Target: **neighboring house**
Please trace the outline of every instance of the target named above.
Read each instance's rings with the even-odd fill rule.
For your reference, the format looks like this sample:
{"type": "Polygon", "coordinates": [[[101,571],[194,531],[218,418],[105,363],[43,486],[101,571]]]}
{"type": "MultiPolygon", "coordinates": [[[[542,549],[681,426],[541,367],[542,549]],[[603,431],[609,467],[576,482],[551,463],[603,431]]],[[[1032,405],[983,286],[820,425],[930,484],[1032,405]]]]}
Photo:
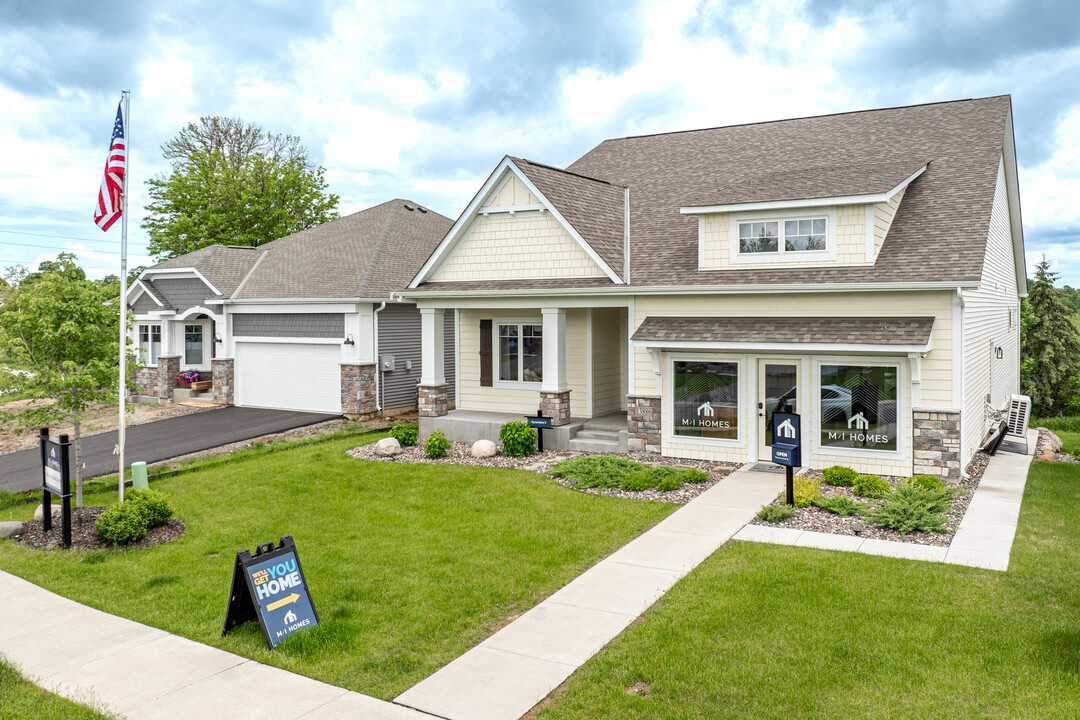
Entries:
{"type": "Polygon", "coordinates": [[[424,359],[441,367],[443,314],[457,316],[456,380],[425,370],[420,389],[422,433],[439,427],[460,438],[492,433],[504,419],[544,411],[561,430],[547,432],[555,445],[571,445],[594,425],[610,428],[626,413],[623,447],[673,456],[741,462],[770,459],[772,411],[788,409],[802,414],[803,463],[817,468],[844,463],[862,471],[904,475],[922,471],[956,479],[988,430],[986,401],[1000,410],[1019,386],[1019,299],[1027,293],[1010,98],[1003,96],[605,141],[564,170],[508,156],[500,163],[402,296],[417,303],[424,318],[424,359]],[[445,398],[455,393],[458,411],[447,413],[445,398]],[[467,424],[488,413],[487,425],[467,424]]]}
{"type": "MultiPolygon", "coordinates": [[[[213,378],[215,401],[228,404],[361,415],[416,407],[420,366],[420,314],[414,305],[390,300],[390,291],[404,287],[452,224],[452,220],[410,201],[394,200],[254,248],[214,245],[162,262],[143,271],[127,295],[136,319],[133,339],[146,366],[135,373],[141,396],[170,401],[180,370],[197,370],[213,378]]],[[[452,377],[454,371],[451,353],[442,372],[452,377]]],[[[445,335],[453,338],[452,325],[445,335]]]]}

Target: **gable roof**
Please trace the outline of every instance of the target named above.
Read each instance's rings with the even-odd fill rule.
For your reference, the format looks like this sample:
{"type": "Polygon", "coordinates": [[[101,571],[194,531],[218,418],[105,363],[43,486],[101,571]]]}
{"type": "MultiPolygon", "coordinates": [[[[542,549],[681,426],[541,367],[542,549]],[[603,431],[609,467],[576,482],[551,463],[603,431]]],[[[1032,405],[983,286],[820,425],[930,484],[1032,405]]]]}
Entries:
{"type": "Polygon", "coordinates": [[[213,285],[222,295],[229,296],[235,291],[257,260],[260,253],[258,248],[243,246],[210,245],[180,256],[172,258],[147,268],[148,271],[156,271],[194,269],[213,285]]]}

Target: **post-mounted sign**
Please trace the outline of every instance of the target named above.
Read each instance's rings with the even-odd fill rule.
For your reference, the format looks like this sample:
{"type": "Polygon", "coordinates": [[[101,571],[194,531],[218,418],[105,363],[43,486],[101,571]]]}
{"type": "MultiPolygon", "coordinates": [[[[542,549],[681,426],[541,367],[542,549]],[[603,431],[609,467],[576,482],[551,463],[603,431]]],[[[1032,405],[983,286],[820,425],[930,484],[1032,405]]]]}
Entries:
{"type": "Polygon", "coordinates": [[[222,635],[237,626],[257,618],[269,647],[273,649],[294,632],[319,625],[318,617],[309,593],[293,538],[286,534],[276,548],[272,542],[259,545],[254,556],[246,549],[237,553],[228,608],[222,635]]]}
{"type": "Polygon", "coordinates": [[[42,529],[45,534],[52,530],[51,496],[55,494],[61,501],[61,543],[66,549],[71,547],[71,508],[69,448],[71,444],[67,435],[63,434],[58,437],[50,436],[47,428],[40,428],[39,441],[42,460],[42,529]]]}
{"type": "Polygon", "coordinates": [[[801,466],[801,420],[798,414],[792,413],[774,412],[772,418],[773,442],[772,447],[772,462],[784,466],[786,470],[787,504],[794,505],[794,487],[793,480],[794,468],[801,466]]]}

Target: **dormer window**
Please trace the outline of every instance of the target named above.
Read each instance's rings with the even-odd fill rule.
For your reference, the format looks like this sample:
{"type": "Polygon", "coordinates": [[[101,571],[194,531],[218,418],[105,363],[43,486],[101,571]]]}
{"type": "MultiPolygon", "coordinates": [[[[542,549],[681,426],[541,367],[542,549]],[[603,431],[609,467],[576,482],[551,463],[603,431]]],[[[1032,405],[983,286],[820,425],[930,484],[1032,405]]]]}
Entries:
{"type": "Polygon", "coordinates": [[[828,219],[824,217],[813,217],[809,218],[738,221],[739,254],[819,252],[828,250],[828,219]]]}

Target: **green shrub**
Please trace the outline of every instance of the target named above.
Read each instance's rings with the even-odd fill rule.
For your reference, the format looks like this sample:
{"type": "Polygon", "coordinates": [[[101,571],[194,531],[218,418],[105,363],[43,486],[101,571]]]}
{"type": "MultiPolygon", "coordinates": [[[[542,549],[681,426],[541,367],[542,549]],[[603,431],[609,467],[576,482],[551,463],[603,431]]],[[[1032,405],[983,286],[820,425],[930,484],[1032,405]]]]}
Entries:
{"type": "Polygon", "coordinates": [[[644,468],[640,470],[635,470],[625,475],[620,482],[620,486],[625,490],[630,491],[643,491],[657,486],[658,482],[656,475],[649,470],[644,468]]]}
{"type": "Polygon", "coordinates": [[[908,480],[907,484],[912,485],[933,491],[939,491],[946,488],[946,484],[934,476],[926,475],[916,475],[908,480]]]}
{"type": "Polygon", "coordinates": [[[664,492],[671,491],[680,489],[684,483],[682,482],[677,475],[666,477],[660,480],[656,487],[657,491],[664,492]]]}
{"type": "Polygon", "coordinates": [[[851,487],[860,473],[849,467],[837,465],[825,469],[823,472],[824,478],[824,482],[830,485],[836,486],[851,487]]]}
{"type": "Polygon", "coordinates": [[[125,491],[125,504],[130,503],[138,507],[146,522],[147,528],[153,528],[167,523],[173,518],[173,511],[167,497],[157,490],[133,488],[125,491]]]}
{"type": "Polygon", "coordinates": [[[853,490],[856,496],[872,499],[879,499],[887,497],[891,494],[892,489],[888,482],[876,475],[861,475],[855,480],[853,490]]]}
{"type": "Polygon", "coordinates": [[[785,521],[794,515],[796,509],[785,504],[786,505],[769,505],[762,507],[755,517],[757,521],[762,522],[780,523],[785,521]]]}
{"type": "Polygon", "coordinates": [[[515,421],[504,424],[500,429],[499,436],[506,454],[513,457],[525,457],[534,453],[536,448],[537,431],[525,422],[515,421]]]}
{"type": "Polygon", "coordinates": [[[845,517],[859,514],[865,510],[868,504],[863,503],[859,503],[846,496],[837,496],[826,498],[818,498],[813,501],[814,505],[832,513],[845,517]]]}
{"type": "Polygon", "coordinates": [[[927,532],[943,532],[947,530],[945,524],[946,520],[942,513],[948,508],[950,500],[956,495],[956,491],[950,488],[930,489],[906,481],[899,486],[880,508],[868,514],[869,520],[883,527],[907,534],[918,531],[927,532]]]}
{"type": "Polygon", "coordinates": [[[797,507],[808,507],[820,494],[820,483],[818,480],[802,476],[796,476],[793,481],[794,499],[794,505],[797,507]]]}
{"type": "Polygon", "coordinates": [[[146,535],[147,529],[146,519],[139,505],[131,502],[124,502],[110,508],[101,514],[95,522],[95,532],[103,541],[123,545],[139,540],[146,535]]]}
{"type": "Polygon", "coordinates": [[[556,463],[549,472],[552,476],[577,481],[577,487],[582,488],[620,486],[624,477],[631,472],[648,469],[644,465],[627,459],[603,455],[598,455],[577,458],[556,463]]]}
{"type": "Polygon", "coordinates": [[[435,430],[426,440],[423,447],[424,451],[428,458],[435,459],[440,459],[446,457],[451,447],[450,443],[441,430],[435,430]]]}
{"type": "Polygon", "coordinates": [[[395,423],[390,430],[390,436],[397,440],[402,448],[415,445],[418,437],[418,428],[414,425],[402,423],[395,423]]]}

